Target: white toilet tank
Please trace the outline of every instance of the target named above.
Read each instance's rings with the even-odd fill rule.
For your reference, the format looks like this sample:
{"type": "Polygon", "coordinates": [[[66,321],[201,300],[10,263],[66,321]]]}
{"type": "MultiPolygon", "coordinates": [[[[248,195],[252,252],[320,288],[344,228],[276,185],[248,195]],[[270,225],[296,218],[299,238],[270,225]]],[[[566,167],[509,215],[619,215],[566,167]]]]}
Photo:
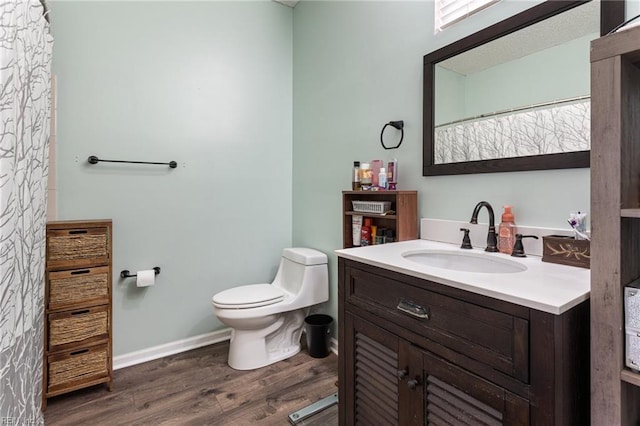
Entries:
{"type": "Polygon", "coordinates": [[[328,300],[328,271],[327,264],[328,262],[326,254],[316,250],[308,248],[285,248],[283,252],[281,259],[279,268],[273,284],[294,295],[297,296],[311,304],[320,303],[328,300]]]}

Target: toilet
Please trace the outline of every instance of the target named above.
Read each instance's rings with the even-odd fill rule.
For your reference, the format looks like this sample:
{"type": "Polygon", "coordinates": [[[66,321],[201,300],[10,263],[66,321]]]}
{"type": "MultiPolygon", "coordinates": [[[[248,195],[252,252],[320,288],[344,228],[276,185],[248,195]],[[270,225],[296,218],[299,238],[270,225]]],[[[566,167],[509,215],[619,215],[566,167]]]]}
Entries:
{"type": "Polygon", "coordinates": [[[327,257],[324,253],[308,248],[285,248],[282,253],[279,268],[272,284],[253,284],[228,289],[214,295],[212,301],[215,314],[220,321],[232,329],[228,360],[229,367],[239,370],[250,370],[266,366],[297,354],[300,350],[300,339],[305,318],[308,314],[311,306],[328,300],[328,274],[327,257]]]}

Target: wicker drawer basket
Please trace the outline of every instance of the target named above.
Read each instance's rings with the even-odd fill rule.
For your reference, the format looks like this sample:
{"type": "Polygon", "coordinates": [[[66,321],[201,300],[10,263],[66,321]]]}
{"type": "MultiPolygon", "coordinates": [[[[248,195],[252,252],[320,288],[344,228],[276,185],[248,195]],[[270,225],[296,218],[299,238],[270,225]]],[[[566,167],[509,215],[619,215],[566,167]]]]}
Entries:
{"type": "Polygon", "coordinates": [[[109,267],[98,267],[85,269],[55,272],[49,272],[48,277],[49,285],[48,306],[49,310],[69,308],[75,305],[88,303],[97,304],[109,302],[109,267]]]}
{"type": "Polygon", "coordinates": [[[84,344],[93,343],[102,339],[108,339],[109,321],[109,311],[107,306],[101,306],[92,308],[84,308],[72,311],[50,314],[49,319],[48,342],[49,340],[49,351],[53,351],[63,349],[65,345],[76,344],[83,342],[84,344]]]}
{"type": "Polygon", "coordinates": [[[47,389],[48,393],[53,394],[58,390],[71,387],[75,385],[99,380],[109,376],[109,355],[108,344],[78,349],[55,355],[49,356],[48,361],[48,376],[47,389]]]}
{"type": "Polygon", "coordinates": [[[78,229],[49,230],[47,237],[47,267],[51,268],[62,267],[81,267],[83,264],[88,266],[102,263],[106,264],[109,259],[110,244],[108,228],[76,228],[78,229]]]}

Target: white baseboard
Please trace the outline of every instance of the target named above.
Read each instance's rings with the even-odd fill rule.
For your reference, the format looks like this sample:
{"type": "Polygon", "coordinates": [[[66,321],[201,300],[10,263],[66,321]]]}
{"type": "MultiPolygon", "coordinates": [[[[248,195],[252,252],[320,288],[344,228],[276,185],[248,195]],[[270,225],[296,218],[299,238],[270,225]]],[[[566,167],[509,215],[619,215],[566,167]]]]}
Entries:
{"type": "Polygon", "coordinates": [[[330,338],[330,349],[337,357],[338,355],[338,343],[337,339],[333,338],[330,338]]]}
{"type": "Polygon", "coordinates": [[[114,357],[113,362],[113,369],[115,370],[139,364],[183,352],[209,345],[229,340],[231,335],[231,328],[203,334],[172,342],[114,357]]]}
{"type": "MultiPolygon", "coordinates": [[[[114,357],[113,362],[113,369],[116,370],[146,362],[209,345],[229,340],[231,336],[231,328],[225,329],[188,338],[125,354],[114,357]]],[[[330,338],[330,349],[337,357],[338,353],[338,341],[334,338],[330,338]]]]}

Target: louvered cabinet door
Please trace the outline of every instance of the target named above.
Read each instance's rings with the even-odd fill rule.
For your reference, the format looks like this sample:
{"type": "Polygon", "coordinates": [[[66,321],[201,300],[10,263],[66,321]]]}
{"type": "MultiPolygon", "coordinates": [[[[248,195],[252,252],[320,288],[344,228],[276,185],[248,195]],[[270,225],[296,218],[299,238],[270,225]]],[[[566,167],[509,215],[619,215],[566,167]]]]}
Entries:
{"type": "Polygon", "coordinates": [[[423,382],[425,398],[424,403],[425,425],[439,426],[450,425],[480,425],[493,426],[502,425],[517,426],[530,424],[529,402],[498,386],[479,377],[428,352],[423,352],[423,365],[424,371],[423,382]]]}
{"type": "MultiPolygon", "coordinates": [[[[345,401],[340,400],[346,416],[342,417],[347,425],[363,425],[367,426],[378,425],[420,425],[422,420],[422,396],[421,391],[408,393],[404,391],[409,375],[413,372],[408,371],[410,361],[412,346],[407,342],[365,320],[347,313],[345,317],[345,331],[348,341],[353,342],[346,354],[345,363],[345,378],[340,377],[341,385],[345,386],[345,401]]],[[[413,370],[414,375],[420,375],[419,367],[413,370]]]]}

